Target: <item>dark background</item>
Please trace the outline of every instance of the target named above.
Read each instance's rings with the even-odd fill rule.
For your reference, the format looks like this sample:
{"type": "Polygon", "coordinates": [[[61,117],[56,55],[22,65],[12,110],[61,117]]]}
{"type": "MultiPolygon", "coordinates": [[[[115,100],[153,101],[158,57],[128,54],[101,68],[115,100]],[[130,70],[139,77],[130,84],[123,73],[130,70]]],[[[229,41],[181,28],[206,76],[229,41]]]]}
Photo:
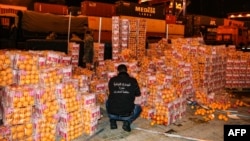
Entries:
{"type": "MultiPolygon", "coordinates": [[[[228,12],[229,13],[236,12],[242,12],[246,11],[250,12],[250,0],[186,0],[191,2],[187,7],[187,14],[198,14],[210,16],[221,17],[227,17],[228,12]]],[[[65,0],[65,4],[71,6],[80,6],[80,4],[82,0],[65,0]]],[[[113,3],[117,0],[94,0],[92,1],[111,3],[113,3]]],[[[138,1],[136,0],[126,0],[124,1],[133,2],[138,1]]],[[[50,1],[52,0],[47,0],[50,1]]],[[[53,0],[55,1],[57,0],[53,0]]]]}
{"type": "Polygon", "coordinates": [[[250,12],[250,0],[191,0],[191,4],[187,7],[187,12],[192,13],[196,13],[205,15],[210,16],[222,17],[226,17],[228,13],[241,12],[250,12]]]}
{"type": "MultiPolygon", "coordinates": [[[[227,17],[228,12],[229,13],[238,12],[250,12],[250,0],[186,0],[191,2],[190,3],[187,7],[186,12],[188,14],[197,14],[209,16],[220,17],[227,17]]],[[[80,7],[81,2],[85,0],[1,0],[0,3],[7,4],[15,5],[26,6],[30,9],[32,9],[34,1],[35,2],[39,2],[55,4],[60,4],[69,6],[73,6],[80,7]]],[[[92,1],[109,3],[113,3],[117,1],[118,0],[92,0],[92,1]]],[[[124,1],[133,2],[138,2],[138,0],[126,0],[124,1]]]]}

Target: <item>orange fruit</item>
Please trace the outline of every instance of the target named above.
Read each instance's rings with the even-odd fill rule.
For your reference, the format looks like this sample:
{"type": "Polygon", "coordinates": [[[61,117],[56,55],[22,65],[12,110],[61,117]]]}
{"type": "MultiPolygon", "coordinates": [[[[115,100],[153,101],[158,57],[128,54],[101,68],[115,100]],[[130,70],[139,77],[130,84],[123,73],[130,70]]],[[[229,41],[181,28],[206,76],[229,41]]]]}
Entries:
{"type": "Polygon", "coordinates": [[[31,136],[32,134],[32,130],[34,129],[30,128],[29,129],[25,129],[25,136],[31,136]]]}
{"type": "Polygon", "coordinates": [[[37,70],[37,66],[36,65],[32,65],[31,70],[37,70]]]}
{"type": "Polygon", "coordinates": [[[223,119],[223,115],[219,114],[218,117],[218,119],[222,120],[223,119]]]}
{"type": "Polygon", "coordinates": [[[16,107],[22,107],[22,102],[17,101],[19,102],[16,103],[16,107]]]}
{"type": "MultiPolygon", "coordinates": [[[[3,80],[3,81],[7,81],[8,80],[8,76],[7,78],[5,74],[2,78],[3,80]]],[[[5,83],[6,83],[7,82],[5,82],[5,83]]]]}
{"type": "Polygon", "coordinates": [[[0,60],[4,60],[6,56],[4,55],[6,54],[0,54],[0,60]]]}
{"type": "Polygon", "coordinates": [[[24,132],[18,132],[17,135],[17,139],[23,139],[25,135],[24,132]]]}
{"type": "Polygon", "coordinates": [[[17,133],[12,133],[12,138],[13,140],[17,140],[17,133]]]}
{"type": "Polygon", "coordinates": [[[26,79],[25,82],[25,84],[30,84],[31,82],[31,80],[30,79],[26,79]]]}
{"type": "Polygon", "coordinates": [[[33,137],[31,136],[27,138],[25,138],[25,141],[33,141],[33,137]]]}
{"type": "Polygon", "coordinates": [[[31,65],[35,64],[34,63],[34,60],[31,58],[27,60],[27,63],[31,65]]]}
{"type": "Polygon", "coordinates": [[[4,63],[10,65],[11,64],[11,60],[10,59],[6,59],[5,58],[4,63]]]}
{"type": "Polygon", "coordinates": [[[0,60],[0,64],[2,65],[4,61],[2,60],[0,60]]]}
{"type": "Polygon", "coordinates": [[[11,132],[12,134],[17,132],[16,127],[11,127],[11,132]]]}
{"type": "Polygon", "coordinates": [[[13,74],[12,73],[8,73],[6,77],[7,77],[8,80],[11,80],[13,78],[13,74]]]}
{"type": "Polygon", "coordinates": [[[25,66],[25,70],[26,70],[30,71],[32,67],[30,64],[26,64],[25,66]]]}
{"type": "Polygon", "coordinates": [[[6,71],[0,71],[0,75],[5,76],[6,75],[6,71]]]}
{"type": "Polygon", "coordinates": [[[25,65],[23,64],[19,64],[18,67],[20,70],[24,70],[25,69],[25,65]]]}
{"type": "Polygon", "coordinates": [[[31,123],[29,123],[25,125],[26,129],[31,129],[33,127],[31,123]]]}
{"type": "Polygon", "coordinates": [[[23,132],[24,130],[24,125],[19,125],[17,126],[16,127],[16,131],[19,132],[23,132]]]}
{"type": "Polygon", "coordinates": [[[29,103],[29,105],[34,105],[35,101],[34,103],[34,99],[32,99],[29,103]]]}
{"type": "Polygon", "coordinates": [[[32,97],[31,96],[27,96],[25,97],[26,101],[31,101],[32,99],[32,97]]]}

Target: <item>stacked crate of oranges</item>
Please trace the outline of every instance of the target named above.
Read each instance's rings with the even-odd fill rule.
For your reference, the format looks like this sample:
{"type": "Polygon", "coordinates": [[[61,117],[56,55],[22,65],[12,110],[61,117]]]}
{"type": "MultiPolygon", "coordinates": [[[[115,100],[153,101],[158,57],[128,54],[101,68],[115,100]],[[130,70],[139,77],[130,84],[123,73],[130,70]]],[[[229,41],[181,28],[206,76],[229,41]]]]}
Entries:
{"type": "Polygon", "coordinates": [[[5,86],[13,83],[13,75],[12,71],[13,71],[11,67],[12,63],[11,59],[11,55],[6,55],[8,54],[4,51],[0,51],[0,86],[5,86]]]}
{"type": "Polygon", "coordinates": [[[23,86],[14,85],[5,87],[2,103],[3,109],[3,122],[5,126],[9,126],[9,127],[11,131],[11,135],[10,139],[13,141],[23,140],[32,141],[33,137],[33,133],[32,114],[32,105],[33,107],[35,101],[34,99],[35,89],[31,87],[27,86],[23,86]]]}

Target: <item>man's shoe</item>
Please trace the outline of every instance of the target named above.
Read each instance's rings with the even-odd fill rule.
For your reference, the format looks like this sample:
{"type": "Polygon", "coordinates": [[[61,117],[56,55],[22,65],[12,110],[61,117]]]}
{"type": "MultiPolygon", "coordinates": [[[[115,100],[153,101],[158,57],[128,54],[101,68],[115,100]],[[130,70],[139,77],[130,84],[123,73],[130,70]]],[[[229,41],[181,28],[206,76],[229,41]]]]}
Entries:
{"type": "Polygon", "coordinates": [[[116,120],[110,120],[110,129],[117,129],[117,125],[116,120]]]}
{"type": "Polygon", "coordinates": [[[123,124],[122,128],[123,128],[124,131],[130,132],[131,131],[130,124],[128,121],[124,121],[123,124]]]}

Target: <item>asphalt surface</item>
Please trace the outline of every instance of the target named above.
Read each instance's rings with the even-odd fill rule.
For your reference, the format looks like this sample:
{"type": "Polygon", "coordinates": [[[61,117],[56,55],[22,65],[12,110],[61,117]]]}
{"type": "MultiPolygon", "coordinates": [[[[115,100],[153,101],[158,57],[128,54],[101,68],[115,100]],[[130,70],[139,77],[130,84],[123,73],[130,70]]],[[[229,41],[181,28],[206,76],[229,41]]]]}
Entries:
{"type": "MultiPolygon", "coordinates": [[[[153,125],[155,126],[150,125],[150,120],[147,119],[139,118],[131,125],[132,131],[130,132],[123,131],[122,126],[122,122],[118,122],[118,129],[112,130],[110,129],[108,120],[105,108],[102,105],[101,112],[104,116],[99,120],[98,129],[93,135],[83,135],[74,141],[90,141],[88,140],[95,141],[163,141],[167,140],[172,141],[224,141],[224,125],[250,125],[250,107],[248,106],[230,108],[228,110],[232,111],[237,114],[238,119],[233,119],[229,117],[227,121],[218,119],[218,114],[225,114],[225,112],[218,110],[214,112],[215,119],[209,121],[205,121],[202,117],[194,114],[195,110],[199,107],[194,107],[188,104],[185,116],[181,119],[172,124],[167,126],[163,125],[153,125]]],[[[246,92],[239,93],[234,93],[233,100],[239,99],[250,105],[250,93],[246,92]]]]}

